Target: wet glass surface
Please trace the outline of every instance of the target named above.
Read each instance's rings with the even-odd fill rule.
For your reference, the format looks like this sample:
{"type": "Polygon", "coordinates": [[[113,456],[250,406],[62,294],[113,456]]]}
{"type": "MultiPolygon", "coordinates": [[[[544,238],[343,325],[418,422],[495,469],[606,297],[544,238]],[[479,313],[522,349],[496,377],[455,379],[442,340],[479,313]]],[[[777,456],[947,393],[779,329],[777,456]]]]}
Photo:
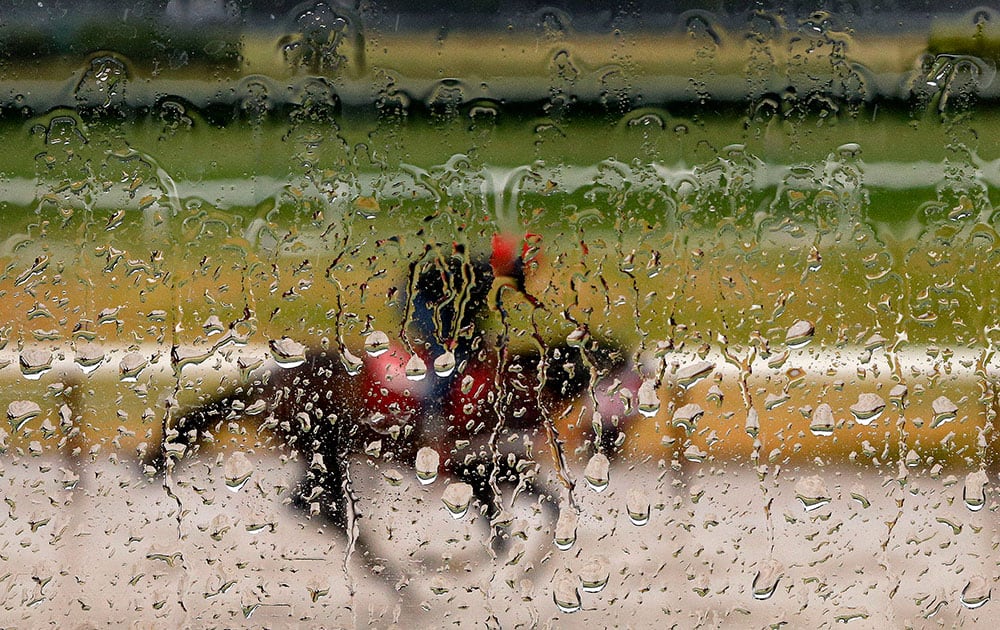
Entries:
{"type": "Polygon", "coordinates": [[[0,16],[0,407],[0,626],[52,625],[534,627],[538,626],[817,627],[976,627],[988,623],[997,571],[996,456],[1000,146],[1000,12],[970,3],[855,3],[824,12],[793,4],[623,3],[596,10],[587,3],[444,3],[430,11],[404,3],[179,1],[134,4],[95,0],[77,5],[10,3],[0,16]]]}

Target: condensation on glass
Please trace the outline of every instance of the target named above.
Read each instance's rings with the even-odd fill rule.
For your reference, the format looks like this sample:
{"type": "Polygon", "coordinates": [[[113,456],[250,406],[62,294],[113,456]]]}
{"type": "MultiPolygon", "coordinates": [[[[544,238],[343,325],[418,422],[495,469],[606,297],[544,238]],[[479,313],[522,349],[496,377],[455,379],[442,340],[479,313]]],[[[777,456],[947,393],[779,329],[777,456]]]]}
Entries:
{"type": "Polygon", "coordinates": [[[439,3],[429,10],[405,2],[91,2],[17,3],[0,14],[0,414],[0,625],[331,626],[769,626],[950,627],[988,624],[997,569],[998,247],[1000,12],[974,3],[851,3],[826,13],[790,4],[654,3],[439,3]]]}

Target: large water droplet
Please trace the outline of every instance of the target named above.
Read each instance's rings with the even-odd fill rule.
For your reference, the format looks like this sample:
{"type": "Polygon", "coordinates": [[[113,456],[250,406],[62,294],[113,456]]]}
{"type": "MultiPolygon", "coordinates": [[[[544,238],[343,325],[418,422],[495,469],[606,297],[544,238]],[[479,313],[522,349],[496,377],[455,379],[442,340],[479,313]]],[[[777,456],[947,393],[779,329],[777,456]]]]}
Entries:
{"type": "Polygon", "coordinates": [[[755,407],[751,407],[748,411],[745,423],[745,430],[747,434],[754,438],[758,436],[760,428],[759,415],[755,407]]]}
{"type": "Polygon", "coordinates": [[[889,394],[890,402],[894,403],[900,410],[906,407],[906,401],[908,393],[908,387],[904,384],[897,384],[891,389],[889,394]]]}
{"type": "Polygon", "coordinates": [[[874,422],[880,416],[886,405],[884,400],[876,394],[872,393],[861,393],[856,403],[849,408],[851,412],[860,424],[867,426],[874,422]]]}
{"type": "Polygon", "coordinates": [[[826,403],[820,403],[813,413],[810,425],[810,430],[814,435],[821,436],[828,436],[832,435],[835,427],[835,421],[832,409],[830,405],[826,403]]]}
{"type": "Polygon", "coordinates": [[[687,434],[691,434],[695,430],[698,419],[704,414],[704,410],[697,404],[693,403],[689,403],[679,408],[675,413],[672,422],[675,427],[683,428],[687,434]]]}
{"type": "Polygon", "coordinates": [[[767,600],[772,596],[776,589],[779,581],[783,573],[783,567],[776,559],[769,559],[762,562],[754,579],[752,585],[752,593],[754,598],[758,600],[767,600]]]}
{"type": "Polygon", "coordinates": [[[147,360],[137,350],[124,355],[119,364],[119,371],[122,382],[135,382],[139,374],[148,364],[147,360]]]}
{"type": "Polygon", "coordinates": [[[980,575],[973,575],[963,589],[961,596],[961,602],[966,608],[973,609],[979,608],[987,603],[991,596],[991,591],[990,582],[984,577],[980,575]]]}
{"type": "Polygon", "coordinates": [[[633,487],[628,489],[626,496],[626,507],[629,518],[633,525],[642,526],[648,523],[650,516],[650,503],[648,498],[644,492],[638,488],[633,487]]]}
{"type": "Polygon", "coordinates": [[[416,475],[421,484],[426,485],[434,482],[438,475],[438,470],[440,463],[440,457],[437,451],[429,447],[422,447],[417,451],[415,462],[415,469],[416,475]]]}
{"type": "Polygon", "coordinates": [[[427,369],[426,364],[422,358],[417,354],[413,354],[410,358],[405,366],[405,374],[406,378],[412,381],[421,381],[426,377],[427,369]]]}
{"type": "Polygon", "coordinates": [[[451,351],[446,351],[434,359],[433,366],[435,374],[439,377],[444,378],[449,376],[453,373],[456,366],[456,359],[454,353],[451,351]]]}
{"type": "Polygon", "coordinates": [[[579,572],[582,590],[587,593],[597,593],[603,590],[606,586],[610,577],[610,562],[605,556],[595,556],[586,562],[581,568],[579,572]]]}
{"type": "Polygon", "coordinates": [[[963,501],[968,509],[975,512],[983,509],[986,503],[985,489],[989,482],[988,477],[985,471],[981,470],[969,473],[966,477],[963,489],[963,501]]]}
{"type": "Polygon", "coordinates": [[[75,360],[85,374],[90,374],[100,366],[104,359],[105,355],[103,350],[99,345],[91,343],[82,343],[77,346],[75,360]]]}
{"type": "Polygon", "coordinates": [[[850,492],[850,495],[852,499],[857,501],[864,508],[869,508],[871,504],[869,499],[867,497],[868,493],[865,487],[859,483],[853,486],[850,492]]]}
{"type": "Polygon", "coordinates": [[[676,376],[678,384],[685,389],[689,388],[710,374],[714,369],[714,364],[706,361],[698,361],[681,367],[677,371],[676,376]]]}
{"type": "Polygon", "coordinates": [[[807,512],[812,511],[830,503],[831,499],[829,492],[822,478],[818,476],[811,476],[800,479],[795,487],[796,496],[802,504],[807,512]]]}
{"type": "Polygon", "coordinates": [[[575,510],[569,506],[562,506],[560,510],[555,529],[554,542],[557,548],[562,551],[566,551],[572,548],[576,541],[577,533],[578,516],[575,510]]]}
{"type": "Polygon", "coordinates": [[[293,368],[302,365],[305,361],[305,357],[306,347],[302,344],[295,341],[287,337],[283,337],[280,339],[270,341],[270,347],[272,356],[281,367],[288,368],[293,368]]]}
{"type": "Polygon", "coordinates": [[[686,460],[696,463],[701,463],[708,457],[708,453],[694,444],[690,444],[684,449],[683,455],[686,460]]]}
{"type": "Polygon", "coordinates": [[[589,337],[589,332],[584,327],[578,327],[571,332],[567,337],[566,342],[571,347],[577,348],[582,347],[589,337]]]}
{"type": "Polygon", "coordinates": [[[379,356],[387,351],[389,347],[389,338],[383,331],[375,330],[368,334],[364,342],[365,351],[371,356],[375,357],[379,356]]]}
{"type": "Polygon", "coordinates": [[[468,512],[473,494],[473,489],[469,484],[462,482],[453,482],[447,486],[442,495],[442,501],[454,519],[462,519],[468,512]]]}
{"type": "Polygon", "coordinates": [[[253,466],[249,460],[243,452],[238,451],[229,456],[224,465],[224,477],[227,488],[234,493],[243,488],[249,480],[253,473],[253,466]]]}
{"type": "Polygon", "coordinates": [[[52,367],[52,355],[49,351],[38,348],[26,348],[21,351],[19,362],[22,374],[26,379],[33,380],[37,380],[52,367]]]}
{"type": "Polygon", "coordinates": [[[656,415],[660,408],[660,402],[659,397],[656,391],[656,384],[654,380],[650,379],[645,379],[640,386],[637,393],[638,405],[638,409],[641,414],[646,417],[652,417],[656,415]]]}
{"type": "Polygon", "coordinates": [[[793,349],[803,347],[812,340],[815,330],[814,324],[806,320],[799,320],[786,331],[786,335],[785,342],[788,347],[793,349]]]}
{"type": "Polygon", "coordinates": [[[363,370],[363,362],[361,358],[355,355],[348,349],[344,347],[341,353],[341,361],[347,374],[350,376],[356,376],[363,370]]]}
{"type": "Polygon", "coordinates": [[[207,336],[213,336],[222,333],[224,330],[224,325],[218,315],[210,315],[202,325],[203,330],[207,336]]]}
{"type": "Polygon", "coordinates": [[[10,402],[7,409],[7,416],[11,425],[15,431],[20,430],[27,422],[40,415],[41,409],[39,405],[33,401],[23,400],[18,400],[10,402]]]}
{"type": "Polygon", "coordinates": [[[933,419],[931,424],[931,428],[935,428],[954,419],[957,414],[958,408],[951,400],[944,396],[940,396],[932,402],[933,419]]]}
{"type": "Polygon", "coordinates": [[[601,492],[605,490],[609,484],[609,475],[610,461],[603,453],[597,453],[590,458],[584,472],[584,477],[588,485],[596,492],[601,492]]]}
{"type": "Polygon", "coordinates": [[[556,580],[553,587],[553,598],[554,602],[560,611],[564,613],[573,613],[579,611],[582,605],[579,592],[577,589],[575,580],[568,576],[564,576],[556,580]]]}

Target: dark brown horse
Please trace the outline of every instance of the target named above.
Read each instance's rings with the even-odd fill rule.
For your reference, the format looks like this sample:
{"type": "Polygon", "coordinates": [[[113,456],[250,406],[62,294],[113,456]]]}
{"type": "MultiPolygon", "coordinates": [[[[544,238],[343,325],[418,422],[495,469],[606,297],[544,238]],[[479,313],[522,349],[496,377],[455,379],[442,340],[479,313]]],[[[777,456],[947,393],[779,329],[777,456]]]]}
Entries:
{"type": "MultiPolygon", "coordinates": [[[[412,264],[406,287],[407,339],[372,344],[361,359],[334,349],[306,351],[303,363],[289,369],[276,363],[257,369],[248,381],[217,398],[181,414],[167,433],[172,446],[162,449],[162,454],[197,451],[204,437],[233,421],[254,421],[279,436],[282,446],[298,453],[309,466],[296,491],[296,503],[347,533],[356,515],[349,469],[351,457],[377,449],[377,458],[397,466],[415,467],[419,449],[431,449],[439,457],[438,471],[418,470],[423,476],[443,473],[466,484],[491,524],[502,512],[502,488],[513,484],[520,491],[537,494],[544,491],[531,476],[536,468],[528,444],[542,440],[559,449],[553,419],[566,412],[605,375],[626,366],[625,356],[611,344],[599,344],[588,337],[551,344],[538,343],[534,351],[514,352],[487,330],[486,319],[492,313],[503,312],[502,295],[493,303],[496,263],[490,265],[457,252],[412,264]]],[[[597,448],[612,449],[616,437],[611,430],[602,436],[597,448]]],[[[512,282],[514,291],[523,291],[523,277],[512,282]]],[[[155,463],[162,467],[166,462],[163,456],[155,463]]]]}

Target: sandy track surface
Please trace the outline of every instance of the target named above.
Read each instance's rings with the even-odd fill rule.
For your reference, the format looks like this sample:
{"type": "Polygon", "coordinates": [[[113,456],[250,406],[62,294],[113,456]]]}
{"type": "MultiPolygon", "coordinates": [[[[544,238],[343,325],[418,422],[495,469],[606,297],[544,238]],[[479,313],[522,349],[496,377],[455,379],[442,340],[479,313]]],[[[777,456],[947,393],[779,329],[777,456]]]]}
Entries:
{"type": "MultiPolygon", "coordinates": [[[[491,557],[483,518],[472,509],[463,519],[453,519],[440,502],[448,478],[423,487],[404,466],[399,486],[386,483],[384,473],[359,460],[352,466],[359,500],[361,543],[344,569],[345,540],[286,503],[302,467],[292,461],[256,460],[249,482],[235,493],[224,484],[224,455],[218,460],[194,460],[176,469],[168,496],[159,479],[144,479],[131,464],[92,463],[72,472],[64,462],[44,458],[0,459],[0,488],[8,512],[0,527],[0,626],[9,627],[416,627],[464,626],[757,627],[786,623],[793,627],[827,627],[846,621],[857,627],[979,627],[989,621],[994,603],[972,610],[962,603],[963,590],[970,601],[980,579],[990,588],[997,576],[996,501],[989,486],[985,508],[974,512],[964,504],[965,472],[891,468],[861,472],[829,469],[773,471],[763,483],[746,467],[733,463],[677,473],[657,466],[612,468],[610,484],[601,494],[581,483],[575,493],[579,508],[576,542],[565,552],[553,545],[553,510],[524,495],[511,507],[513,542],[491,557]],[[778,584],[768,599],[755,598],[755,576],[768,564],[778,584]],[[651,507],[648,524],[634,526],[627,511],[644,505],[643,494],[651,507]],[[589,593],[582,587],[595,576],[609,578],[601,592],[589,593]],[[807,512],[797,495],[830,500],[807,512]],[[579,612],[560,612],[553,596],[568,604],[581,603],[579,612]]],[[[757,598],[769,589],[758,579],[757,598]]]]}

